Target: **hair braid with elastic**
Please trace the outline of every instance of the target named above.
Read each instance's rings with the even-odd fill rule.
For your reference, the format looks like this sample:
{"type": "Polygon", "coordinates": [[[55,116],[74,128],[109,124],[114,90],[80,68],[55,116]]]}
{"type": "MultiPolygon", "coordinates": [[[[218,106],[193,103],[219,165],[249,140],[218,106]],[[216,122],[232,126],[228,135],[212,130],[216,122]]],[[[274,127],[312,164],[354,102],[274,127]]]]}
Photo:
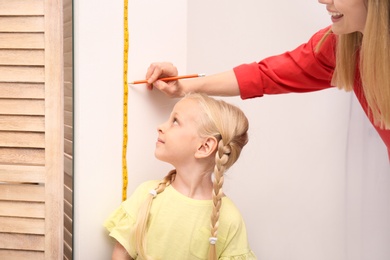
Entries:
{"type": "MultiPolygon", "coordinates": [[[[213,191],[212,195],[213,207],[211,218],[211,238],[217,238],[218,229],[219,223],[219,217],[223,194],[222,188],[224,181],[224,173],[226,170],[225,166],[229,159],[230,151],[231,149],[227,146],[225,146],[222,138],[218,143],[218,149],[215,155],[214,179],[213,184],[213,191]]],[[[211,243],[210,246],[209,259],[217,259],[216,252],[216,247],[215,243],[211,243]]]]}
{"type": "MultiPolygon", "coordinates": [[[[141,206],[138,213],[137,220],[134,226],[132,232],[133,240],[133,245],[137,252],[143,259],[148,260],[153,259],[147,255],[146,250],[146,238],[147,224],[149,217],[150,210],[153,200],[155,196],[151,192],[147,197],[144,202],[141,206]]],[[[159,183],[155,189],[157,195],[164,191],[166,187],[170,185],[174,181],[176,174],[176,170],[171,170],[159,183]]]]}

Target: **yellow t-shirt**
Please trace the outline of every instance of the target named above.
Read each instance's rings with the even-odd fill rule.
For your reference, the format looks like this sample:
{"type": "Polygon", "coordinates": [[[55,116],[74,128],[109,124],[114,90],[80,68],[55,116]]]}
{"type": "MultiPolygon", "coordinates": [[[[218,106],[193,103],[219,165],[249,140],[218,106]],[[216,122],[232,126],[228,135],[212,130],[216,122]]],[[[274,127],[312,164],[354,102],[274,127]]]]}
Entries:
{"type": "MultiPolygon", "coordinates": [[[[202,259],[206,260],[208,257],[210,230],[210,219],[212,207],[212,200],[197,200],[189,198],[176,191],[172,186],[168,186],[165,190],[154,198],[151,208],[148,225],[147,242],[147,254],[155,260],[181,260],[202,259]]],[[[254,254],[251,250],[248,243],[245,224],[239,211],[229,198],[225,197],[222,200],[218,231],[218,239],[216,245],[218,259],[228,260],[229,259],[251,260],[256,258],[254,254]]],[[[130,244],[130,230],[134,225],[139,207],[149,195],[149,191],[157,186],[158,181],[149,181],[140,185],[130,197],[125,201],[121,205],[118,209],[114,211],[104,224],[111,236],[124,246],[129,254],[133,259],[137,259],[137,254],[135,250],[130,244]]]]}

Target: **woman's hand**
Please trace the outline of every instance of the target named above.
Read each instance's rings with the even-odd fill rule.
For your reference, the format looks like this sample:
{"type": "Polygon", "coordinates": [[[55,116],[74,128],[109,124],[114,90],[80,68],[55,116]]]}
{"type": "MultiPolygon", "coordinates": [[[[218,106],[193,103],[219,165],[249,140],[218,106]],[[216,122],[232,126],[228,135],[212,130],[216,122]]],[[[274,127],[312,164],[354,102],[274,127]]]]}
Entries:
{"type": "Polygon", "coordinates": [[[155,62],[150,65],[147,71],[146,76],[147,82],[148,80],[147,87],[150,91],[154,88],[156,88],[170,97],[180,97],[185,95],[185,92],[182,87],[177,80],[173,81],[167,81],[167,82],[159,80],[159,78],[167,77],[171,77],[178,76],[178,71],[176,67],[172,63],[168,62],[155,62]]]}

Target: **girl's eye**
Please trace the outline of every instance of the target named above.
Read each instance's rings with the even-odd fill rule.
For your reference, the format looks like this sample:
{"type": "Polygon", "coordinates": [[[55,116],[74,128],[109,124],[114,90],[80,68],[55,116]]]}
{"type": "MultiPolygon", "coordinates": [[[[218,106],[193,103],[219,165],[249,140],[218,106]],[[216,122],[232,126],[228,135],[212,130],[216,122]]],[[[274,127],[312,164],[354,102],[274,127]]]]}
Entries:
{"type": "Polygon", "coordinates": [[[172,123],[174,124],[178,124],[178,120],[175,118],[174,117],[172,123]]]}

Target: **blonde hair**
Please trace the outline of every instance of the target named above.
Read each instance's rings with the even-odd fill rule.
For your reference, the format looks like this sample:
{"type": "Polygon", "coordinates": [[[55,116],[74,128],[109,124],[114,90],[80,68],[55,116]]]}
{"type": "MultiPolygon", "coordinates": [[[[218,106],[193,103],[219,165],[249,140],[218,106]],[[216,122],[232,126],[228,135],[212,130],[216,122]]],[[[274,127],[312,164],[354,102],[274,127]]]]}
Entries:
{"type": "MultiPolygon", "coordinates": [[[[367,0],[367,10],[368,10],[364,33],[356,32],[344,35],[339,35],[336,51],[336,65],[332,80],[332,85],[337,85],[338,88],[348,91],[352,91],[356,77],[360,76],[362,83],[362,88],[368,104],[368,115],[373,120],[375,125],[383,129],[390,129],[390,31],[390,5],[388,0],[367,0]],[[359,61],[360,75],[355,75],[356,71],[356,66],[359,61]]],[[[329,31],[320,42],[319,47],[324,42],[331,31],[329,31]]]]}
{"type": "MultiPolygon", "coordinates": [[[[249,123],[244,113],[237,107],[222,100],[217,100],[204,94],[196,93],[188,94],[182,99],[189,99],[197,101],[200,107],[202,113],[198,132],[201,137],[205,137],[214,136],[218,141],[218,147],[215,153],[215,159],[212,200],[213,204],[213,208],[211,216],[211,222],[209,258],[211,260],[217,259],[215,243],[218,235],[219,213],[221,207],[223,194],[222,187],[224,180],[224,174],[238,159],[243,147],[248,143],[248,133],[249,123]]],[[[133,235],[132,244],[142,259],[151,259],[146,252],[146,232],[149,213],[154,196],[154,194],[150,194],[140,209],[138,214],[136,223],[133,230],[133,235]]],[[[176,175],[176,170],[172,170],[168,174],[158,185],[155,190],[157,195],[162,192],[173,182],[176,175]]]]}

